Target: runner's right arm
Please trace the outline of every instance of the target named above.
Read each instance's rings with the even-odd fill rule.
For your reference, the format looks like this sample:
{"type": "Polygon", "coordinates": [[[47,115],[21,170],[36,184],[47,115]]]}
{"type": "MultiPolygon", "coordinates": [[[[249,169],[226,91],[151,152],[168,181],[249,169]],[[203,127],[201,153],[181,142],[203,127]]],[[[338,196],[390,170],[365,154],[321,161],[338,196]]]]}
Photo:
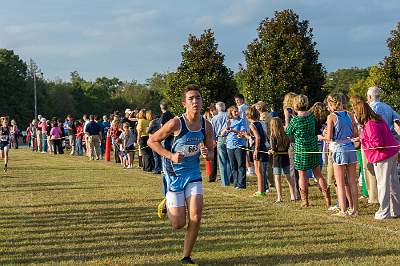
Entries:
{"type": "Polygon", "coordinates": [[[173,153],[164,148],[161,144],[161,142],[169,136],[180,130],[180,123],[178,118],[174,118],[174,119],[169,120],[165,125],[151,136],[150,137],[147,143],[148,146],[154,151],[161,156],[165,157],[175,163],[177,163],[181,162],[184,156],[183,153],[173,153]]]}

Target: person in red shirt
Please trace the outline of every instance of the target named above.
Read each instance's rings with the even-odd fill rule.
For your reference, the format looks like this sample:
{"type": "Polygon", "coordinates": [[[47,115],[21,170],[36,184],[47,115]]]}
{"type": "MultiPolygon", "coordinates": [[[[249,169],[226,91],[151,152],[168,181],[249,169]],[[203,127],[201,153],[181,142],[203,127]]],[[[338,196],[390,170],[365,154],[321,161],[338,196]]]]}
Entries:
{"type": "Polygon", "coordinates": [[[76,153],[78,156],[82,156],[83,154],[83,125],[81,121],[82,120],[76,120],[78,121],[74,121],[76,130],[76,153]]]}

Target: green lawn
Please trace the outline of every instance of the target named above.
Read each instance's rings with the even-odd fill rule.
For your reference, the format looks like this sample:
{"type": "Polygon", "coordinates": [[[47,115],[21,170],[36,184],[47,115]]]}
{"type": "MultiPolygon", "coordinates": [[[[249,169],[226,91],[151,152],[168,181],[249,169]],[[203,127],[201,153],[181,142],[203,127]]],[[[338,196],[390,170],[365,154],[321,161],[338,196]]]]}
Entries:
{"type": "MultiPolygon", "coordinates": [[[[101,161],[88,161],[85,157],[56,156],[34,153],[25,149],[10,151],[9,173],[0,175],[0,264],[123,265],[179,265],[178,261],[182,256],[182,246],[184,230],[173,231],[166,221],[157,220],[155,208],[161,198],[160,177],[136,170],[123,170],[117,164],[101,161]]],[[[275,194],[271,193],[264,199],[250,197],[255,190],[255,178],[251,176],[248,190],[238,191],[231,187],[223,188],[217,183],[204,183],[205,207],[201,230],[192,258],[201,265],[264,265],[287,264],[324,265],[360,265],[392,265],[400,262],[400,219],[376,222],[372,218],[377,206],[367,206],[365,202],[361,202],[361,217],[345,219],[333,217],[322,206],[322,198],[316,187],[311,187],[311,207],[300,211],[299,204],[286,201],[282,204],[274,204],[275,194]]],[[[288,193],[286,189],[284,198],[288,199],[288,193]]]]}

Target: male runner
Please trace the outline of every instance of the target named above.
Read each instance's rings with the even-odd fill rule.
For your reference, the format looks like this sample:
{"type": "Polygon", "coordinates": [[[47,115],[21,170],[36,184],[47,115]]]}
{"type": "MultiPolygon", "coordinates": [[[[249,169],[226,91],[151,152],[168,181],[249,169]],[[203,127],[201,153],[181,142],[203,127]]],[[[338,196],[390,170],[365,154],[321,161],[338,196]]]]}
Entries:
{"type": "Polygon", "coordinates": [[[184,88],[182,103],[186,110],[182,116],[173,118],[169,121],[148,140],[148,144],[152,149],[163,157],[163,170],[166,176],[167,184],[166,202],[168,218],[173,228],[178,229],[183,228],[186,223],[186,208],[188,213],[188,224],[184,242],[184,257],[181,261],[183,265],[190,264],[195,264],[190,257],[194,245],[196,241],[199,230],[203,206],[203,201],[202,180],[200,168],[200,154],[207,160],[213,160],[213,146],[212,127],[210,123],[201,117],[202,100],[199,87],[195,85],[189,85],[184,88]],[[160,142],[172,134],[175,136],[171,150],[164,149],[160,142]]]}
{"type": "Polygon", "coordinates": [[[1,156],[3,160],[4,158],[4,172],[7,172],[8,157],[9,145],[10,137],[10,133],[8,125],[8,118],[6,117],[1,117],[0,137],[0,144],[1,156]]]}

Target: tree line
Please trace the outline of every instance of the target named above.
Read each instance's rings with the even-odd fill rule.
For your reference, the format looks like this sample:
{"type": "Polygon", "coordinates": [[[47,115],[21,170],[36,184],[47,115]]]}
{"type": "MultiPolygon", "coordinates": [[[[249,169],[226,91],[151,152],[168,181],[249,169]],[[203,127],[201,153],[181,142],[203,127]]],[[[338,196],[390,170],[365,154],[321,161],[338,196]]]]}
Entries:
{"type": "MultiPolygon", "coordinates": [[[[236,93],[242,93],[250,104],[262,100],[279,111],[283,97],[289,91],[308,95],[311,101],[322,101],[331,91],[339,91],[349,95],[357,93],[365,95],[367,87],[377,85],[383,89],[384,100],[399,111],[400,103],[396,94],[400,87],[400,22],[387,39],[389,55],[376,65],[366,68],[340,69],[328,74],[319,60],[319,55],[313,35],[309,20],[301,20],[293,10],[275,11],[274,17],[262,20],[257,30],[257,36],[244,50],[245,65],[239,65],[239,70],[236,74],[224,64],[224,55],[220,52],[212,29],[207,29],[199,36],[189,35],[187,43],[183,46],[181,63],[173,73],[155,73],[143,83],[135,81],[122,81],[117,78],[100,77],[92,81],[85,80],[75,71],[71,73],[69,81],[55,80],[47,80],[40,76],[37,79],[38,112],[46,117],[64,117],[67,113],[78,117],[85,113],[106,114],[129,107],[150,108],[157,112],[159,100],[164,99],[170,102],[173,111],[178,113],[182,111],[180,101],[182,88],[189,83],[195,83],[202,87],[202,94],[206,109],[212,102],[221,101],[231,104],[236,93]]],[[[19,122],[27,123],[33,116],[33,70],[39,67],[25,64],[12,50],[0,49],[0,114],[15,117],[19,122]]]]}

